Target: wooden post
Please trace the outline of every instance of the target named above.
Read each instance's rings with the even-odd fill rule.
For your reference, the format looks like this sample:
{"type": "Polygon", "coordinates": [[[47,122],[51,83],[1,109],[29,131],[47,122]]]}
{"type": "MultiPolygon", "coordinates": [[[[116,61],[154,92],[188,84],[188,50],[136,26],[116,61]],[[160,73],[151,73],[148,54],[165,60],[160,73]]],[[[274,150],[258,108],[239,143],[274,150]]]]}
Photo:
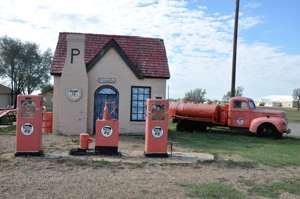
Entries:
{"type": "Polygon", "coordinates": [[[232,67],[232,72],[231,89],[231,97],[234,97],[235,95],[235,91],[236,73],[236,64],[237,46],[238,28],[239,9],[239,0],[236,0],[236,6],[235,17],[234,30],[233,47],[232,67]]]}

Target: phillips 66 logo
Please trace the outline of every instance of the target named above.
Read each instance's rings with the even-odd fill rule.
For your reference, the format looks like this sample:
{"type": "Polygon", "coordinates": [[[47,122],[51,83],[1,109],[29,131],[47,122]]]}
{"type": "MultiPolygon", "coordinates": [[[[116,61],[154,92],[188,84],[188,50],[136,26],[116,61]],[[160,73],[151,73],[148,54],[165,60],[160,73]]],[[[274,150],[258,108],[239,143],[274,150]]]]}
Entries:
{"type": "Polygon", "coordinates": [[[163,131],[162,127],[159,126],[155,126],[152,130],[152,135],[154,138],[158,138],[162,137],[163,133],[163,131]]]}
{"type": "Polygon", "coordinates": [[[21,130],[22,134],[28,136],[32,134],[34,130],[34,128],[32,124],[30,123],[25,123],[21,126],[21,130]]]}
{"type": "Polygon", "coordinates": [[[112,127],[110,126],[104,126],[103,128],[102,126],[101,133],[104,137],[110,137],[112,135],[113,131],[112,127]]]}
{"type": "Polygon", "coordinates": [[[239,126],[242,126],[244,123],[244,119],[242,118],[238,118],[237,117],[236,122],[239,126]]]}

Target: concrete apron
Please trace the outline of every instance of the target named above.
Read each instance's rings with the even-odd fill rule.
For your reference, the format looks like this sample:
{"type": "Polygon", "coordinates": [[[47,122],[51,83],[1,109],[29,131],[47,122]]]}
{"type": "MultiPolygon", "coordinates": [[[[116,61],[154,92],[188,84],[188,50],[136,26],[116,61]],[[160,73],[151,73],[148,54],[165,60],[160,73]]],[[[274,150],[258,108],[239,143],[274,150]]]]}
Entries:
{"type": "MultiPolygon", "coordinates": [[[[172,155],[169,152],[169,157],[165,158],[151,158],[145,157],[143,151],[122,151],[121,155],[119,156],[92,155],[82,156],[72,156],[67,152],[55,151],[50,152],[45,152],[45,155],[41,157],[35,157],[33,158],[48,159],[58,159],[73,160],[77,159],[82,161],[86,160],[87,162],[91,161],[95,163],[99,162],[99,164],[105,162],[125,164],[141,164],[160,165],[164,164],[173,165],[179,165],[194,164],[206,162],[213,162],[215,159],[214,155],[206,153],[182,152],[173,152],[172,155]]],[[[5,153],[0,155],[2,159],[10,159],[14,157],[12,153],[5,153]]]]}
{"type": "Polygon", "coordinates": [[[114,163],[142,164],[146,164],[148,163],[152,165],[159,164],[172,164],[176,165],[185,164],[192,164],[204,162],[211,162],[215,160],[214,155],[206,153],[183,152],[173,152],[171,155],[169,152],[169,157],[165,158],[151,158],[145,157],[143,151],[122,151],[120,156],[108,156],[102,155],[80,156],[72,156],[67,153],[69,152],[51,152],[45,154],[45,158],[54,159],[58,158],[75,159],[79,159],[83,160],[85,159],[88,161],[99,162],[99,163],[104,161],[114,163]]]}

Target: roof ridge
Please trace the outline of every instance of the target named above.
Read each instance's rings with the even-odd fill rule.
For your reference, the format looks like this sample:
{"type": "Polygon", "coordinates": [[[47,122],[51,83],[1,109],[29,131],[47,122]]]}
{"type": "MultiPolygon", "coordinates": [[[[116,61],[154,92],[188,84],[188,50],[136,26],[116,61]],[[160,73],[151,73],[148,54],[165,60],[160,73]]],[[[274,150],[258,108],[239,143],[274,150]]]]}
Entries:
{"type": "Polygon", "coordinates": [[[162,38],[156,37],[146,37],[142,36],[130,35],[124,35],[110,34],[106,34],[90,33],[74,32],[59,32],[59,34],[74,34],[87,35],[100,36],[115,37],[126,37],[135,38],[148,39],[159,40],[163,40],[162,38]]]}

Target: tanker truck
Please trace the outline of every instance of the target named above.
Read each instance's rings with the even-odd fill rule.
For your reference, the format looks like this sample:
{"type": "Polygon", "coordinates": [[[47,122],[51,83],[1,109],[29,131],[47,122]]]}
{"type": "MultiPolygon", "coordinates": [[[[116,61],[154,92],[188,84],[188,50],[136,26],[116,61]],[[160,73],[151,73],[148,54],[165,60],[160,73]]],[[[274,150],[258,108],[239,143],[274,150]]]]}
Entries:
{"type": "Polygon", "coordinates": [[[285,133],[290,133],[290,129],[288,129],[287,124],[288,124],[285,111],[257,109],[253,100],[245,97],[234,97],[229,100],[229,103],[222,106],[215,104],[198,104],[187,102],[175,102],[170,105],[169,115],[174,123],[178,123],[176,127],[178,131],[192,131],[196,130],[201,131],[205,131],[207,127],[218,126],[225,126],[231,128],[245,129],[246,130],[261,137],[269,136],[280,137],[285,133]]]}

